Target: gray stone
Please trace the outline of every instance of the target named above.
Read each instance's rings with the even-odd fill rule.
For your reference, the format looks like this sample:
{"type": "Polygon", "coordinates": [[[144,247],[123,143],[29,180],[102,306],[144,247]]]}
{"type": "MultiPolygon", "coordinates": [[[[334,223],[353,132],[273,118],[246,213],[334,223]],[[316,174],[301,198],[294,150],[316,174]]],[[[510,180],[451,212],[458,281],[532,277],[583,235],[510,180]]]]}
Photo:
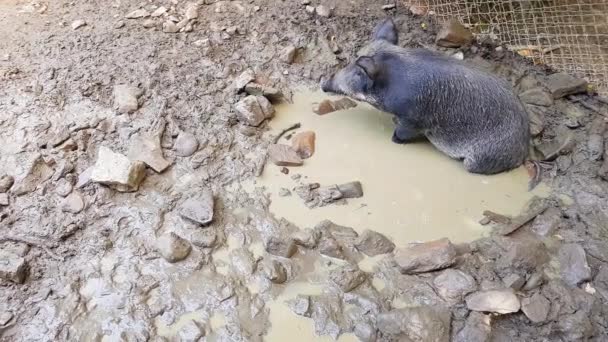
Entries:
{"type": "Polygon", "coordinates": [[[359,198],[363,196],[363,191],[361,183],[358,181],[352,181],[354,182],[350,182],[338,185],[338,188],[341,193],[343,198],[359,198]]]}
{"type": "Polygon", "coordinates": [[[283,96],[282,92],[278,89],[268,86],[260,84],[254,82],[250,82],[244,88],[246,93],[250,95],[259,96],[263,96],[267,98],[272,101],[280,101],[283,96]]]}
{"type": "Polygon", "coordinates": [[[491,319],[489,315],[485,315],[481,313],[476,312],[472,311],[469,315],[466,320],[464,328],[459,331],[454,338],[454,342],[489,342],[491,334],[491,319]]]}
{"type": "Polygon", "coordinates": [[[279,57],[281,61],[288,64],[292,64],[294,61],[296,56],[297,50],[295,46],[290,45],[290,46],[285,47],[281,52],[279,57]]]}
{"type": "Polygon", "coordinates": [[[529,298],[524,298],[521,303],[521,308],[523,312],[532,322],[537,323],[541,323],[547,320],[550,308],[550,303],[548,299],[541,294],[538,293],[529,298]]]}
{"type": "Polygon", "coordinates": [[[515,269],[519,271],[529,272],[533,272],[540,268],[549,261],[549,256],[546,247],[542,241],[534,239],[520,239],[502,238],[501,240],[502,246],[506,251],[497,262],[498,267],[506,270],[511,269],[515,269]]]}
{"type": "Polygon", "coordinates": [[[301,316],[310,317],[311,315],[311,304],[309,296],[301,295],[297,295],[296,298],[286,301],[287,306],[296,314],[301,316]]]}
{"type": "Polygon", "coordinates": [[[560,267],[560,274],[563,281],[567,284],[574,287],[583,282],[591,279],[591,270],[587,262],[585,250],[579,244],[571,243],[562,245],[558,253],[558,259],[560,267]]]}
{"type": "Polygon", "coordinates": [[[114,86],[114,104],[118,112],[125,114],[132,113],[136,111],[139,107],[138,98],[142,95],[142,91],[139,88],[123,84],[119,84],[114,86]]]}
{"type": "Polygon", "coordinates": [[[299,166],[303,165],[303,161],[297,153],[293,148],[287,145],[279,144],[273,144],[268,147],[268,154],[269,158],[275,165],[280,166],[299,166]]]}
{"type": "Polygon", "coordinates": [[[174,22],[170,21],[164,21],[162,25],[162,31],[165,33],[175,33],[179,32],[180,29],[174,22]]]}
{"type": "Polygon", "coordinates": [[[436,44],[443,47],[454,48],[469,44],[473,41],[473,34],[460,23],[456,20],[450,20],[443,25],[436,38],[436,44]]]}
{"type": "Polygon", "coordinates": [[[429,242],[417,244],[403,249],[397,249],[394,253],[394,259],[401,273],[406,274],[411,274],[422,273],[445,268],[450,266],[455,262],[456,254],[456,250],[454,246],[448,239],[445,238],[429,242]]]}
{"type": "Polygon", "coordinates": [[[116,153],[103,146],[99,148],[98,157],[91,174],[91,180],[94,182],[107,185],[121,192],[130,192],[137,191],[141,183],[145,177],[145,164],[140,161],[131,162],[126,156],[116,153]]]}
{"type": "Polygon", "coordinates": [[[533,232],[540,236],[546,237],[554,234],[560,227],[562,223],[562,216],[561,212],[558,208],[554,207],[549,207],[545,212],[538,216],[536,218],[533,222],[531,229],[533,232]]]}
{"type": "Polygon", "coordinates": [[[10,204],[9,199],[9,197],[7,193],[0,193],[0,206],[8,206],[10,204]]]}
{"type": "Polygon", "coordinates": [[[251,69],[247,69],[236,78],[234,82],[234,88],[238,91],[240,91],[244,89],[247,85],[255,80],[255,72],[251,69]]]}
{"type": "Polygon", "coordinates": [[[556,73],[546,77],[544,84],[549,90],[552,95],[554,99],[556,99],[570,95],[579,93],[586,92],[588,83],[586,80],[577,78],[567,74],[563,73],[556,73]]]}
{"type": "Polygon", "coordinates": [[[10,323],[14,316],[11,312],[6,311],[2,311],[1,313],[0,311],[0,328],[5,326],[9,323],[10,323]]]}
{"type": "Polygon", "coordinates": [[[189,20],[192,20],[198,18],[198,12],[199,8],[198,4],[194,3],[188,3],[186,6],[185,14],[185,18],[189,20]]]}
{"type": "Polygon", "coordinates": [[[319,241],[321,235],[318,231],[308,228],[297,232],[293,236],[295,244],[302,246],[306,248],[311,249],[316,247],[319,241]]]}
{"type": "Polygon", "coordinates": [[[172,164],[164,158],[160,141],[160,136],[147,134],[139,134],[132,138],[132,139],[128,153],[128,158],[133,161],[141,161],[157,172],[160,173],[167,169],[172,164]]]}
{"type": "Polygon", "coordinates": [[[281,188],[278,193],[279,196],[282,197],[287,197],[292,195],[292,194],[290,190],[285,188],[281,188]]]}
{"type": "Polygon", "coordinates": [[[128,13],[125,17],[125,18],[130,19],[135,19],[142,18],[150,16],[150,14],[147,10],[143,9],[138,9],[128,13]]]}
{"type": "Polygon", "coordinates": [[[438,295],[442,297],[445,301],[452,305],[456,304],[462,301],[467,294],[477,290],[477,284],[474,278],[468,274],[459,270],[451,269],[447,269],[440,274],[433,280],[433,284],[436,290],[438,295]]]}
{"type": "Polygon", "coordinates": [[[543,131],[545,127],[545,114],[546,108],[529,104],[525,104],[525,108],[528,114],[530,122],[530,133],[532,136],[536,136],[540,135],[543,131]]]}
{"type": "Polygon", "coordinates": [[[329,277],[330,281],[336,285],[344,292],[349,292],[353,290],[363,283],[367,278],[366,273],[362,271],[357,267],[353,265],[349,264],[344,266],[336,268],[330,272],[329,277]]]}
{"type": "Polygon", "coordinates": [[[194,342],[201,341],[205,335],[204,327],[199,323],[193,320],[189,320],[184,324],[179,326],[181,326],[177,335],[180,341],[190,341],[194,342]]]}
{"type": "Polygon", "coordinates": [[[526,281],[523,277],[517,274],[510,274],[503,278],[503,283],[504,283],[506,287],[510,288],[516,291],[520,290],[524,285],[526,281]]]}
{"type": "Polygon", "coordinates": [[[242,276],[248,277],[252,275],[254,271],[256,262],[253,257],[253,255],[248,249],[244,248],[240,248],[234,250],[230,252],[230,265],[237,275],[242,276]]]}
{"type": "Polygon", "coordinates": [[[180,208],[180,212],[181,216],[198,224],[205,225],[209,223],[213,220],[214,212],[214,200],[212,191],[209,189],[202,189],[196,197],[192,197],[183,202],[180,208]]]}
{"type": "Polygon", "coordinates": [[[251,126],[259,126],[264,120],[273,117],[275,110],[271,103],[263,96],[257,96],[249,95],[235,105],[235,109],[238,115],[239,120],[244,123],[251,126]]]}
{"type": "Polygon", "coordinates": [[[328,7],[324,5],[320,5],[315,8],[315,11],[318,16],[329,18],[332,14],[332,10],[328,7]]]}
{"type": "Polygon", "coordinates": [[[369,230],[365,230],[358,238],[355,244],[356,248],[363,253],[369,256],[374,256],[382,254],[391,253],[395,248],[395,244],[391,241],[384,235],[374,231],[369,230]]]}
{"type": "Polygon", "coordinates": [[[87,24],[84,20],[78,19],[80,20],[74,20],[76,21],[72,22],[71,27],[73,30],[76,30],[82,27],[87,25],[87,24]]]}
{"type": "Polygon", "coordinates": [[[55,188],[55,193],[61,197],[65,197],[71,193],[73,188],[73,185],[64,178],[62,178],[56,183],[55,188]]]}
{"type": "Polygon", "coordinates": [[[542,88],[537,87],[526,91],[520,94],[519,97],[521,101],[527,104],[542,106],[552,106],[554,102],[552,96],[548,93],[542,88]]]}
{"type": "Polygon", "coordinates": [[[265,262],[263,267],[264,273],[267,279],[274,283],[279,284],[284,283],[287,279],[287,272],[283,264],[275,260],[272,260],[265,262]]]}
{"type": "Polygon", "coordinates": [[[195,153],[199,147],[199,143],[194,134],[181,131],[178,136],[173,147],[177,155],[183,157],[188,157],[195,153]]]}
{"type": "Polygon", "coordinates": [[[190,238],[191,243],[195,246],[202,248],[210,248],[214,247],[217,243],[217,232],[212,228],[205,229],[197,229],[191,233],[190,238]]]}
{"type": "Polygon", "coordinates": [[[289,258],[294,255],[297,250],[297,247],[294,240],[290,238],[283,238],[272,236],[266,240],[265,250],[270,254],[286,258],[289,258]]]}
{"type": "Polygon", "coordinates": [[[21,284],[25,281],[27,266],[25,259],[14,254],[0,249],[0,279],[16,283],[21,284]]]}
{"type": "Polygon", "coordinates": [[[61,211],[75,214],[79,213],[83,210],[85,205],[83,197],[79,193],[75,192],[65,198],[61,206],[61,211]]]}
{"type": "Polygon", "coordinates": [[[341,246],[333,237],[325,237],[321,239],[318,245],[318,249],[320,254],[334,258],[341,259],[345,259],[345,256],[341,246]]]}
{"type": "Polygon", "coordinates": [[[539,287],[543,282],[543,275],[540,271],[535,273],[531,274],[525,284],[522,290],[525,291],[530,291],[534,289],[539,287]]]}
{"type": "Polygon", "coordinates": [[[151,16],[154,17],[159,17],[166,13],[167,12],[167,8],[163,6],[159,6],[154,12],[152,12],[151,16]]]}
{"type": "Polygon", "coordinates": [[[0,177],[0,193],[4,193],[8,192],[13,185],[14,183],[14,179],[12,176],[8,175],[4,175],[0,177]]]}
{"type": "Polygon", "coordinates": [[[28,162],[27,172],[24,177],[17,181],[10,191],[15,195],[18,196],[24,195],[33,191],[38,187],[38,185],[50,179],[53,175],[54,171],[44,160],[41,155],[37,154],[28,162]]]}
{"type": "Polygon", "coordinates": [[[380,313],[377,318],[377,327],[382,333],[390,335],[403,335],[411,341],[438,342],[442,342],[449,341],[451,322],[451,315],[449,310],[439,307],[420,306],[422,307],[412,307],[392,310],[388,312],[380,313]]]}
{"type": "Polygon", "coordinates": [[[158,238],[156,243],[156,247],[158,251],[164,259],[171,263],[178,262],[185,259],[190,253],[192,248],[189,242],[173,232],[169,232],[162,235],[158,238]]]}
{"type": "Polygon", "coordinates": [[[502,290],[492,290],[480,291],[469,295],[466,299],[466,303],[469,310],[481,312],[489,312],[499,314],[505,314],[517,312],[520,310],[520,301],[511,288],[502,290]]]}
{"type": "Polygon", "coordinates": [[[596,161],[601,160],[604,154],[604,133],[606,130],[606,122],[604,117],[600,116],[593,120],[590,127],[588,136],[587,141],[587,147],[590,159],[596,161]]]}

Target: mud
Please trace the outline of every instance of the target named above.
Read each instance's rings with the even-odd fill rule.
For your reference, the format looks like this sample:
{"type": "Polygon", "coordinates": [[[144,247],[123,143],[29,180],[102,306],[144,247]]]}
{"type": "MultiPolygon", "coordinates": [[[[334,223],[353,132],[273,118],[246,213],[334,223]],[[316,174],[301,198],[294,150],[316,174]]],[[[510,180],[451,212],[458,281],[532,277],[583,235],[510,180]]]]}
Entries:
{"type": "MultiPolygon", "coordinates": [[[[141,3],[133,1],[109,2],[22,1],[0,1],[0,223],[0,341],[197,341],[360,340],[364,341],[425,340],[526,340],[602,341],[607,337],[608,183],[598,175],[606,158],[606,131],[601,122],[608,108],[593,96],[581,94],[535,104],[532,115],[535,147],[555,147],[541,164],[543,184],[533,193],[527,193],[528,174],[524,168],[493,177],[467,175],[460,164],[439,154],[429,144],[391,145],[392,119],[364,105],[319,116],[313,112],[314,103],[329,98],[315,93],[320,78],[348,60],[366,42],[372,23],[388,14],[396,18],[404,46],[427,47],[453,55],[456,51],[435,46],[437,28],[431,19],[414,16],[399,2],[394,10],[364,1],[321,1],[304,5],[266,0],[141,3]],[[277,132],[297,122],[316,135],[315,153],[299,167],[280,168],[267,161],[266,153],[277,132]],[[90,177],[104,148],[126,157],[137,155],[148,165],[135,192],[120,192],[90,177]],[[328,186],[360,180],[364,195],[309,210],[293,190],[298,184],[313,183],[328,186]],[[236,108],[249,92],[274,102],[276,114],[249,122],[236,108]],[[443,256],[411,243],[447,238],[451,239],[448,262],[430,263],[443,256]],[[544,198],[545,210],[531,217],[527,202],[536,194],[544,198]],[[486,209],[509,219],[509,226],[486,219],[481,226],[486,209]],[[403,266],[410,260],[417,260],[418,274],[403,266]],[[256,85],[239,77],[250,68],[256,85]],[[500,305],[501,295],[510,299],[508,311],[500,305]],[[293,195],[278,196],[282,187],[293,195]],[[388,242],[366,230],[382,233],[388,242]]],[[[508,79],[519,93],[541,86],[549,72],[485,41],[459,49],[466,60],[508,79]]]]}

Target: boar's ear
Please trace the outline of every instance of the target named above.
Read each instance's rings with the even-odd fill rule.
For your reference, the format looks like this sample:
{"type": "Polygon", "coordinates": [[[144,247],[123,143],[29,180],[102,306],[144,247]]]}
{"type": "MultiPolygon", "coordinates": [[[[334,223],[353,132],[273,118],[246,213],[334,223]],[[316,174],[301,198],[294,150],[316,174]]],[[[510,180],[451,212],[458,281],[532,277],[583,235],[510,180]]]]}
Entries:
{"type": "Polygon", "coordinates": [[[372,41],[380,40],[384,40],[392,44],[396,45],[398,42],[398,32],[394,22],[391,18],[387,18],[378,24],[374,29],[372,37],[372,41]]]}
{"type": "Polygon", "coordinates": [[[355,63],[358,66],[364,71],[371,80],[374,80],[376,77],[378,72],[378,68],[375,61],[374,61],[373,57],[366,56],[362,56],[357,59],[355,63]]]}

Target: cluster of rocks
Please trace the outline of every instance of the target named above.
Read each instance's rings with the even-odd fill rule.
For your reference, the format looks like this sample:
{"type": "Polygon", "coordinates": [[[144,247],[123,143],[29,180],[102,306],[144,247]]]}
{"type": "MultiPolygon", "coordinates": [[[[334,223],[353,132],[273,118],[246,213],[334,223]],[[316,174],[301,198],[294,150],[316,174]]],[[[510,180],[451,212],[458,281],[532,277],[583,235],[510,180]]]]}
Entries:
{"type": "Polygon", "coordinates": [[[143,20],[141,25],[145,28],[162,28],[162,31],[166,33],[191,32],[199,17],[199,4],[192,2],[184,4],[184,7],[178,8],[175,5],[168,8],[164,6],[158,6],[150,5],[149,10],[145,8],[140,8],[132,11],[125,15],[126,19],[134,20],[136,19],[143,20]]]}
{"type": "Polygon", "coordinates": [[[296,186],[293,190],[304,202],[305,205],[309,208],[322,207],[334,203],[345,203],[345,200],[351,198],[359,198],[363,196],[363,191],[362,184],[358,181],[355,181],[342,184],[321,187],[320,183],[308,183],[296,186]]]}

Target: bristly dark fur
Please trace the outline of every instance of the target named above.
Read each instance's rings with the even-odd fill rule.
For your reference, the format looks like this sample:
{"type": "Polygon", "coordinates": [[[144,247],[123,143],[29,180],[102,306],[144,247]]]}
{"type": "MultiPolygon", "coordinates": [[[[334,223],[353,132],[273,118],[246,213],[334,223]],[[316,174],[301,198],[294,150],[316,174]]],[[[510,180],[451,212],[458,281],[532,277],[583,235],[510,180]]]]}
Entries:
{"type": "Polygon", "coordinates": [[[379,24],[374,30],[372,42],[361,51],[357,59],[322,83],[323,91],[342,94],[367,102],[382,110],[395,115],[398,123],[393,135],[393,142],[404,143],[425,137],[440,150],[453,158],[463,159],[465,167],[469,172],[485,174],[499,173],[519,166],[527,159],[530,135],[528,116],[521,102],[506,83],[494,76],[449,57],[423,49],[407,49],[396,46],[398,35],[393,20],[387,19],[379,24]]]}

